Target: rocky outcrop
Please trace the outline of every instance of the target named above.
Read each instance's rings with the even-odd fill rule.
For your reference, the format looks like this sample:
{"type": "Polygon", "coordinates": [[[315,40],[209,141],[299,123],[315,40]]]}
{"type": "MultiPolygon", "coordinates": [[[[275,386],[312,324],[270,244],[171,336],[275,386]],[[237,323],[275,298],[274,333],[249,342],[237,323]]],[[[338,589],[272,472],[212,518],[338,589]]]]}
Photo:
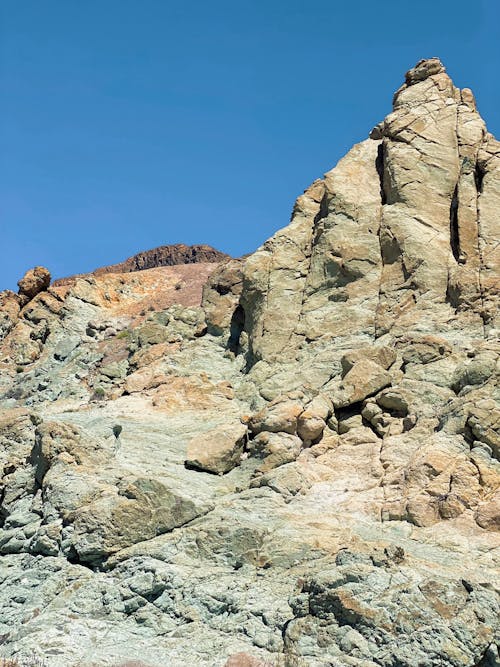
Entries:
{"type": "Polygon", "coordinates": [[[500,185],[500,146],[486,130],[470,91],[456,89],[438,59],[418,62],[394,97],[393,111],[325,177],[314,182],[296,202],[290,224],[244,259],[89,276],[40,292],[27,303],[17,294],[2,292],[0,328],[0,525],[0,636],[6,656],[50,655],[55,667],[106,665],[235,665],[485,667],[498,663],[499,628],[498,557],[500,518],[500,347],[498,343],[498,217],[500,185]]]}
{"type": "Polygon", "coordinates": [[[0,342],[9,333],[17,321],[23,300],[20,296],[9,290],[0,292],[0,342]]]}
{"type": "Polygon", "coordinates": [[[499,261],[495,212],[498,202],[499,144],[487,131],[476,109],[472,92],[456,89],[438,60],[420,62],[407,76],[407,81],[394,97],[394,110],[371,134],[372,138],[354,147],[324,179],[317,181],[297,200],[290,225],[276,234],[245,262],[242,300],[253,362],[293,358],[305,347],[325,347],[328,340],[358,342],[381,339],[385,334],[401,334],[408,328],[437,333],[452,319],[455,327],[467,326],[470,335],[486,335],[499,324],[496,304],[499,261]]]}
{"type": "Polygon", "coordinates": [[[44,267],[38,266],[26,272],[22,279],[18,281],[19,295],[26,301],[33,299],[36,295],[45,290],[49,287],[51,279],[50,272],[44,267]]]}

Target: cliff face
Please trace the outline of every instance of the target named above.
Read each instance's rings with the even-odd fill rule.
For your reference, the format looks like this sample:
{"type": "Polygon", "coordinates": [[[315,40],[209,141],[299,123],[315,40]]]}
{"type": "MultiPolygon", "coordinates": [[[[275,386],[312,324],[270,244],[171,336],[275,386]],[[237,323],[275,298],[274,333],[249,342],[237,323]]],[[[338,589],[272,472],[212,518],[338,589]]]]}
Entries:
{"type": "Polygon", "coordinates": [[[470,91],[455,89],[439,60],[419,62],[395,96],[393,112],[328,173],[296,200],[291,222],[245,260],[84,277],[67,286],[42,288],[36,296],[4,292],[0,298],[0,462],[3,466],[0,544],[1,646],[6,655],[45,654],[55,667],[134,664],[183,666],[348,665],[485,667],[498,664],[498,558],[500,441],[498,311],[498,212],[500,208],[500,144],[487,132],[470,91]]]}
{"type": "Polygon", "coordinates": [[[483,338],[495,324],[498,287],[499,144],[487,131],[476,109],[472,92],[455,88],[438,60],[424,61],[406,75],[406,82],[394,97],[394,111],[372,131],[370,139],[355,146],[324,179],[315,182],[297,201],[291,224],[273,237],[246,262],[242,301],[249,321],[250,343],[253,360],[294,357],[298,349],[323,346],[328,338],[351,346],[356,340],[380,341],[389,332],[393,337],[412,329],[432,333],[466,329],[469,336],[483,338]]]}

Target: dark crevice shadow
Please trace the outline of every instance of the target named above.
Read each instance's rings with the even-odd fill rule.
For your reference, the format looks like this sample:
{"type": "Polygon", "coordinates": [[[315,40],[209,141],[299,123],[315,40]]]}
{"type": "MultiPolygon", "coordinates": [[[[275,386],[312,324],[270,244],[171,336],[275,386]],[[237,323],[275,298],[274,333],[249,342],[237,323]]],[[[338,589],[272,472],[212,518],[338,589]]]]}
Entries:
{"type": "Polygon", "coordinates": [[[227,345],[228,349],[236,355],[240,352],[240,338],[245,326],[245,312],[242,306],[238,304],[232,316],[230,326],[230,333],[227,345]]]}
{"type": "Polygon", "coordinates": [[[455,261],[459,261],[461,257],[458,218],[458,208],[459,204],[458,195],[458,185],[457,183],[452,198],[450,208],[450,245],[455,261]]]}

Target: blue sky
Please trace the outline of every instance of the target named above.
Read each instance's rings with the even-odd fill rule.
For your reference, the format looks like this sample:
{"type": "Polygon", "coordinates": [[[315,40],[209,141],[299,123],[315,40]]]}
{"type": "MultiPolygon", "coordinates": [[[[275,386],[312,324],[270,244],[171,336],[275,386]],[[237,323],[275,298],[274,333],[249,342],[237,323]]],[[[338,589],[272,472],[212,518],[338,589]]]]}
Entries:
{"type": "Polygon", "coordinates": [[[176,0],[3,0],[0,9],[0,289],[13,288],[26,269],[39,263],[48,267],[56,278],[122,260],[138,251],[169,243],[208,243],[235,256],[252,251],[288,221],[294,199],[391,110],[392,93],[401,85],[406,70],[422,57],[440,56],[457,85],[472,88],[490,131],[499,136],[500,3],[496,0],[369,1],[227,0],[176,0]]]}

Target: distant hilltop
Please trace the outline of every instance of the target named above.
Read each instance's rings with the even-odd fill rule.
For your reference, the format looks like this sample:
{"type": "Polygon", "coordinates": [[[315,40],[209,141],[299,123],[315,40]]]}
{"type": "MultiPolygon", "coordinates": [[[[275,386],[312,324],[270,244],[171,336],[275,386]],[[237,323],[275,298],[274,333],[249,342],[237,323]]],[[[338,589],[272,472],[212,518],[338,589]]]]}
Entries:
{"type": "Polygon", "coordinates": [[[98,268],[90,274],[80,274],[55,280],[52,285],[58,286],[71,284],[84,275],[100,275],[108,273],[128,273],[165,266],[199,263],[216,263],[229,258],[230,256],[208,245],[200,244],[189,246],[185,244],[171,244],[157,247],[153,249],[140,252],[122,262],[98,268]]]}

